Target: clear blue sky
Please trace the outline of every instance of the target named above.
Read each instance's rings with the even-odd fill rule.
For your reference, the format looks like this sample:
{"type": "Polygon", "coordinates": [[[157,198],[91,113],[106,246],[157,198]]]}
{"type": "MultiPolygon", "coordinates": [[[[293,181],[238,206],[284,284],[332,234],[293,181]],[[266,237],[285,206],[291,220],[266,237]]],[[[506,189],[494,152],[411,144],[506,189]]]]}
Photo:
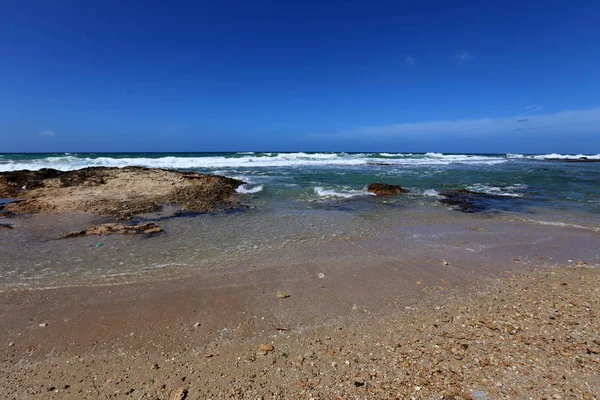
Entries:
{"type": "Polygon", "coordinates": [[[229,1],[12,1],[3,1],[0,18],[0,151],[159,151],[296,150],[498,152],[600,152],[600,1],[569,1],[229,1]]]}

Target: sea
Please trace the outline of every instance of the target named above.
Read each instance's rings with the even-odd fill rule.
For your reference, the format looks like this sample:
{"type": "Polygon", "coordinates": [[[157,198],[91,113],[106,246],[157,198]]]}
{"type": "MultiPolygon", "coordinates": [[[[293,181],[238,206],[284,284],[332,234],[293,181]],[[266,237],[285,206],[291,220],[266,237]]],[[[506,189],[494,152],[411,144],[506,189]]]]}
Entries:
{"type": "Polygon", "coordinates": [[[0,283],[10,287],[111,282],[115,280],[144,279],[160,271],[160,276],[197,271],[222,271],[227,264],[243,268],[248,259],[277,261],[292,258],[297,262],[315,257],[329,260],[356,259],[361,247],[364,254],[414,260],[414,253],[435,260],[463,254],[482,254],[473,265],[488,257],[498,261],[516,246],[523,249],[522,258],[552,259],[538,254],[555,252],[555,263],[567,263],[586,256],[591,264],[600,256],[600,154],[476,154],[369,152],[359,153],[332,152],[247,152],[219,153],[99,153],[0,154],[0,171],[52,168],[64,171],[96,166],[115,167],[138,166],[215,174],[244,180],[245,184],[237,189],[243,208],[237,211],[208,214],[160,214],[140,217],[138,221],[155,221],[167,232],[155,237],[90,237],[67,240],[56,240],[67,231],[87,228],[91,223],[104,222],[106,218],[83,215],[59,216],[24,216],[8,218],[17,229],[0,231],[0,283]],[[490,195],[476,213],[465,213],[441,201],[443,191],[463,189],[490,195]],[[369,183],[386,183],[403,186],[409,193],[391,197],[376,196],[366,191],[369,183]],[[495,231],[499,234],[475,239],[471,232],[495,231]],[[410,254],[403,253],[399,248],[412,249],[410,254]]]}

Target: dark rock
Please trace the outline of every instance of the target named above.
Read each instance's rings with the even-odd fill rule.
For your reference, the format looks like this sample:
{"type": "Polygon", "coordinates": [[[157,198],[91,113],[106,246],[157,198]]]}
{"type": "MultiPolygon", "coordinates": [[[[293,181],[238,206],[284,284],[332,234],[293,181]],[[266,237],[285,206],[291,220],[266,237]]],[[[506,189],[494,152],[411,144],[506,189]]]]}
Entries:
{"type": "Polygon", "coordinates": [[[382,183],[373,183],[368,186],[368,192],[373,193],[377,195],[395,195],[404,193],[408,192],[405,189],[398,185],[393,185],[382,183]]]}
{"type": "Polygon", "coordinates": [[[85,230],[72,232],[67,234],[62,238],[71,238],[75,237],[95,235],[124,234],[150,234],[162,232],[162,228],[153,223],[149,223],[138,225],[125,225],[114,223],[107,223],[85,230]]]}
{"type": "Polygon", "coordinates": [[[8,224],[0,223],[0,229],[4,228],[7,229],[14,229],[15,227],[14,225],[10,224],[8,224]]]}
{"type": "Polygon", "coordinates": [[[469,213],[483,212],[491,208],[491,202],[495,201],[506,201],[510,199],[510,197],[495,195],[479,192],[470,191],[465,189],[460,189],[456,190],[451,190],[438,193],[445,198],[439,200],[441,203],[449,205],[462,212],[469,213]]]}

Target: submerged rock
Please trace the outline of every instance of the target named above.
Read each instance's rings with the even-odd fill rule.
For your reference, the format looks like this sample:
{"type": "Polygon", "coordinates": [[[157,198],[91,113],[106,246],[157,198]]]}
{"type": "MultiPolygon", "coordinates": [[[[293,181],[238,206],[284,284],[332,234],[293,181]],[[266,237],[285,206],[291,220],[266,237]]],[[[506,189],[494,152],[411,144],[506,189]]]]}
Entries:
{"type": "Polygon", "coordinates": [[[98,235],[102,236],[112,234],[149,234],[162,232],[162,228],[153,223],[149,223],[138,225],[125,225],[114,223],[107,223],[82,231],[75,231],[67,234],[62,238],[70,238],[83,236],[98,235]]]}
{"type": "Polygon", "coordinates": [[[441,203],[449,205],[462,212],[469,213],[473,213],[486,211],[489,207],[487,200],[496,199],[507,200],[504,196],[493,195],[485,193],[471,191],[464,189],[459,189],[457,190],[452,190],[441,192],[438,195],[445,197],[439,200],[441,203]]]}
{"type": "Polygon", "coordinates": [[[366,190],[377,195],[395,195],[405,193],[408,191],[402,187],[398,185],[394,185],[382,183],[371,183],[366,190]]]}
{"type": "Polygon", "coordinates": [[[111,215],[121,219],[126,219],[138,214],[159,211],[164,204],[175,204],[181,211],[198,212],[213,211],[220,207],[230,208],[236,206],[235,190],[243,181],[220,176],[160,169],[153,169],[138,167],[118,168],[93,167],[64,172],[52,169],[13,171],[0,173],[0,197],[18,197],[24,201],[4,205],[6,210],[15,213],[57,213],[88,212],[104,215],[111,215]]]}

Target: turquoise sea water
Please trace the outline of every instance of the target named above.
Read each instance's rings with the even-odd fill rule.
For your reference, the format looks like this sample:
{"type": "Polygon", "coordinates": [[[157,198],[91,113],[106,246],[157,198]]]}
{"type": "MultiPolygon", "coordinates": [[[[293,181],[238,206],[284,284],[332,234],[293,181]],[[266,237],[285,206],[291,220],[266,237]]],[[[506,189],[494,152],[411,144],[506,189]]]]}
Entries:
{"type": "Polygon", "coordinates": [[[233,153],[84,153],[34,154],[0,154],[0,171],[48,168],[69,170],[92,166],[139,166],[167,168],[216,174],[239,178],[247,182],[238,192],[261,199],[310,201],[355,199],[367,197],[366,185],[375,182],[398,184],[410,190],[410,195],[396,200],[401,202],[437,199],[439,191],[454,189],[466,189],[506,197],[506,201],[496,201],[491,208],[527,211],[533,208],[579,211],[597,218],[600,212],[600,162],[576,162],[585,158],[589,161],[600,160],[600,155],[564,155],[558,154],[536,155],[508,154],[374,153],[310,153],[237,152],[233,153]]]}

